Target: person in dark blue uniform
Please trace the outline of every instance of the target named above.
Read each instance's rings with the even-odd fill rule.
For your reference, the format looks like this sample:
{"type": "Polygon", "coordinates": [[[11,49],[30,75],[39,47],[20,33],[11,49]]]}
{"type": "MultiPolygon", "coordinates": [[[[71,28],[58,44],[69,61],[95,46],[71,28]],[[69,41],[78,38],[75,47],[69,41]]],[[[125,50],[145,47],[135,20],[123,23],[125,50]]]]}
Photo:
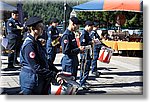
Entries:
{"type": "MultiPolygon", "coordinates": [[[[85,86],[86,88],[86,81],[88,78],[89,73],[90,69],[91,62],[91,58],[89,49],[87,50],[85,50],[84,53],[81,53],[81,64],[80,79],[80,86],[84,88],[85,86]]],[[[91,21],[86,21],[85,24],[85,28],[82,32],[80,38],[80,45],[83,46],[92,45],[93,44],[92,40],[89,35],[89,34],[93,28],[93,22],[91,21]]]]}
{"type": "Polygon", "coordinates": [[[26,95],[33,94],[47,94],[45,91],[45,90],[48,91],[47,86],[48,85],[50,84],[49,80],[52,78],[54,78],[57,72],[52,70],[54,66],[49,64],[48,63],[47,59],[47,55],[46,51],[42,46],[41,42],[38,39],[38,38],[43,32],[43,26],[42,19],[39,17],[34,16],[30,18],[29,19],[26,23],[26,27],[27,25],[30,29],[30,32],[26,38],[25,39],[21,48],[20,55],[20,60],[22,67],[19,78],[20,78],[20,82],[21,90],[20,94],[26,95]]]}
{"type": "Polygon", "coordinates": [[[60,40],[59,31],[57,28],[59,20],[55,18],[51,20],[51,24],[48,28],[47,33],[48,38],[46,43],[46,47],[48,56],[48,60],[50,64],[51,62],[53,64],[54,61],[56,56],[57,50],[57,49],[60,45],[59,38],[60,40]]]}
{"type": "Polygon", "coordinates": [[[69,21],[69,25],[68,27],[63,34],[61,41],[62,49],[62,51],[64,55],[61,61],[62,66],[62,70],[65,72],[67,72],[71,74],[71,75],[75,77],[75,81],[76,80],[78,67],[79,64],[78,57],[77,55],[84,50],[84,47],[80,47],[78,48],[76,39],[75,38],[74,30],[75,32],[79,27],[79,22],[78,18],[74,17],[71,17],[69,21]]]}
{"type": "Polygon", "coordinates": [[[94,41],[93,52],[93,53],[92,68],[91,73],[97,76],[101,75],[99,74],[101,73],[97,71],[97,62],[99,55],[100,50],[102,46],[109,47],[100,41],[102,40],[101,39],[97,32],[97,31],[99,27],[99,23],[98,22],[94,22],[94,26],[93,29],[90,34],[91,39],[94,41]]]}
{"type": "Polygon", "coordinates": [[[102,43],[99,41],[101,40],[99,34],[98,36],[97,30],[99,27],[99,23],[95,22],[94,21],[94,25],[93,30],[92,30],[90,35],[91,39],[95,40],[96,43],[96,41],[100,43],[96,44],[94,44],[93,53],[94,57],[93,55],[92,66],[92,74],[96,74],[94,75],[99,76],[99,73],[97,71],[97,62],[99,55],[100,50],[102,46],[102,43]]]}
{"type": "Polygon", "coordinates": [[[7,25],[7,30],[8,36],[7,34],[8,41],[8,45],[7,47],[10,52],[8,55],[8,68],[10,68],[15,67],[12,65],[19,64],[19,62],[17,60],[17,56],[20,50],[21,44],[22,39],[21,30],[23,30],[23,28],[19,22],[18,19],[18,15],[19,17],[18,11],[14,10],[16,11],[13,11],[11,15],[13,16],[9,19],[8,18],[7,25]]]}

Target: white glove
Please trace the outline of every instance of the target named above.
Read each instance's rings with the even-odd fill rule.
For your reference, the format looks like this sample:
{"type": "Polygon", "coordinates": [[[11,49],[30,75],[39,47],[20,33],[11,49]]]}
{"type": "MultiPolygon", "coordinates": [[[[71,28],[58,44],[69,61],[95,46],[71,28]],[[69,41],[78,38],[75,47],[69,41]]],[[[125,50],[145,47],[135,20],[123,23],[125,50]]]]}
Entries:
{"type": "Polygon", "coordinates": [[[23,30],[23,27],[21,27],[17,26],[17,29],[23,30]]]}

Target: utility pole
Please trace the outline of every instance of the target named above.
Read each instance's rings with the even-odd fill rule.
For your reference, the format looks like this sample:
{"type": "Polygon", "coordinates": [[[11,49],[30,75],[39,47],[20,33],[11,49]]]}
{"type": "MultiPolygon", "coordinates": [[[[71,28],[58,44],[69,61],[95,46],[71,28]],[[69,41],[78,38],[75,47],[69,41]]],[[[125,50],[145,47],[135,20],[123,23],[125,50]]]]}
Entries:
{"type": "Polygon", "coordinates": [[[66,23],[66,14],[67,8],[67,4],[66,0],[64,0],[64,14],[63,27],[63,31],[67,30],[66,29],[67,24],[66,23]]]}
{"type": "Polygon", "coordinates": [[[77,0],[77,5],[79,5],[79,1],[77,0]]]}
{"type": "Polygon", "coordinates": [[[23,8],[22,10],[23,3],[22,5],[22,0],[19,0],[17,4],[17,9],[19,13],[19,21],[21,24],[22,26],[24,22],[24,20],[23,15],[24,17],[23,12],[23,8]]]}

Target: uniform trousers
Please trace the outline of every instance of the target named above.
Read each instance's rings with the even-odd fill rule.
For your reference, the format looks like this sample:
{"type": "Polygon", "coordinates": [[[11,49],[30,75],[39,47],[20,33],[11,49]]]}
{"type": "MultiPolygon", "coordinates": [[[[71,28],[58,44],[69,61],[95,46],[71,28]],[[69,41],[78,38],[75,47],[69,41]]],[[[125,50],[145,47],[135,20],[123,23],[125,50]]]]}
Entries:
{"type": "Polygon", "coordinates": [[[94,54],[92,62],[92,72],[96,72],[97,70],[97,61],[99,56],[100,48],[94,47],[93,56],[94,54]]]}
{"type": "Polygon", "coordinates": [[[62,69],[63,71],[71,73],[75,78],[76,81],[77,76],[77,72],[79,63],[77,55],[64,55],[61,61],[62,67],[62,69]]]}
{"type": "Polygon", "coordinates": [[[85,85],[86,81],[88,78],[90,69],[91,61],[92,60],[88,59],[87,59],[86,55],[87,57],[86,53],[82,54],[81,55],[81,64],[80,68],[81,66],[80,77],[80,86],[81,86],[85,85]],[[83,57],[84,57],[84,58],[83,59],[83,57]]]}
{"type": "Polygon", "coordinates": [[[7,46],[8,50],[12,50],[11,51],[8,55],[8,65],[12,65],[17,63],[17,57],[20,50],[21,44],[22,44],[21,39],[20,37],[10,37],[12,38],[8,37],[8,48],[7,46]]]}
{"type": "Polygon", "coordinates": [[[47,88],[50,88],[50,82],[46,79],[42,77],[37,74],[33,73],[31,70],[24,68],[22,68],[22,69],[19,76],[20,77],[21,93],[24,95],[37,95],[48,94],[48,90],[50,90],[47,88]]]}

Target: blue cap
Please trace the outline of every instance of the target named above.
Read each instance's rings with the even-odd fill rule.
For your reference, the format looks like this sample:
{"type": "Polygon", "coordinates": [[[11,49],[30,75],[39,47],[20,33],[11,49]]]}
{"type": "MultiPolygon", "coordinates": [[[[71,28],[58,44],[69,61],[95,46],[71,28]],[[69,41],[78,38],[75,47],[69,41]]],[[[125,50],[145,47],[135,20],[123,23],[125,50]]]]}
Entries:
{"type": "Polygon", "coordinates": [[[41,22],[42,22],[42,19],[40,17],[34,16],[32,17],[30,17],[27,21],[25,25],[29,27],[41,22]]]}
{"type": "Polygon", "coordinates": [[[95,24],[93,22],[88,20],[88,21],[85,22],[85,25],[92,26],[95,24]]]}
{"type": "Polygon", "coordinates": [[[98,22],[94,22],[94,27],[100,26],[99,25],[99,23],[98,22]]]}
{"type": "Polygon", "coordinates": [[[60,21],[56,18],[53,18],[51,21],[51,23],[58,23],[60,21]]]}
{"type": "Polygon", "coordinates": [[[17,10],[13,10],[12,13],[16,14],[20,14],[19,13],[17,10]]]}
{"type": "Polygon", "coordinates": [[[80,23],[79,19],[76,17],[71,17],[70,20],[75,24],[79,25],[80,23]]]}

